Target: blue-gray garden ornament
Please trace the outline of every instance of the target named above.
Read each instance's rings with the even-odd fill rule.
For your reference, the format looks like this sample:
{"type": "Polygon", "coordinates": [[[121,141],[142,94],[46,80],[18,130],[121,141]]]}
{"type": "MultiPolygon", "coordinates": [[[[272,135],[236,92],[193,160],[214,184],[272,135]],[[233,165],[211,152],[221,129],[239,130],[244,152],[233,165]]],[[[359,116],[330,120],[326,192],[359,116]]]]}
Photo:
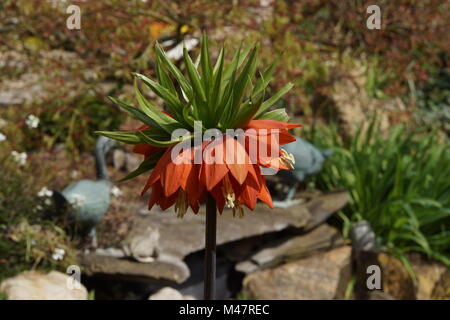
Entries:
{"type": "Polygon", "coordinates": [[[300,183],[304,181],[307,177],[315,175],[321,171],[323,163],[333,152],[333,150],[320,150],[310,143],[296,136],[296,141],[295,141],[281,147],[294,156],[295,162],[293,170],[281,170],[276,174],[282,179],[282,183],[286,184],[290,188],[284,201],[273,201],[274,207],[287,208],[293,205],[300,203],[300,200],[292,200],[297,190],[300,183]]]}
{"type": "Polygon", "coordinates": [[[91,237],[93,246],[97,246],[96,226],[100,220],[108,210],[110,203],[110,194],[112,186],[108,173],[105,156],[115,143],[114,140],[101,136],[96,140],[95,153],[95,159],[97,180],[92,180],[84,179],[74,182],[66,187],[60,194],[63,198],[62,201],[69,205],[68,215],[70,219],[80,227],[81,233],[91,237]]]}

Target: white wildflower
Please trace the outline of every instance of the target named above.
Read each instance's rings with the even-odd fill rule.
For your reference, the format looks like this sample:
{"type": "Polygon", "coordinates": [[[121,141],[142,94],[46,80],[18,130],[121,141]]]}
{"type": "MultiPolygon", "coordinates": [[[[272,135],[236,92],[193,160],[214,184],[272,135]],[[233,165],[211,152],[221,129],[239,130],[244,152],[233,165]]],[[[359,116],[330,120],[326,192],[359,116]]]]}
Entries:
{"type": "Polygon", "coordinates": [[[27,118],[25,122],[26,122],[26,125],[30,128],[37,128],[39,125],[40,119],[34,115],[33,114],[29,114],[27,118]]]}
{"type": "Polygon", "coordinates": [[[12,156],[14,161],[18,163],[20,166],[24,166],[26,163],[27,158],[27,154],[24,152],[20,153],[14,150],[11,153],[12,156]]]}
{"type": "Polygon", "coordinates": [[[116,186],[115,186],[111,189],[111,193],[114,197],[118,197],[122,195],[124,193],[116,186]]]}
{"type": "Polygon", "coordinates": [[[55,261],[58,261],[63,260],[65,254],[65,250],[64,249],[56,248],[55,248],[53,252],[52,257],[55,261]]]}
{"type": "Polygon", "coordinates": [[[0,142],[2,142],[6,140],[6,136],[0,132],[0,142]]]}
{"type": "Polygon", "coordinates": [[[46,204],[44,205],[50,206],[52,203],[51,199],[47,198],[48,199],[45,199],[44,203],[46,204]]]}
{"type": "Polygon", "coordinates": [[[76,179],[79,175],[79,172],[76,170],[72,170],[70,174],[70,175],[72,179],[76,179]]]}
{"type": "Polygon", "coordinates": [[[38,197],[51,197],[53,195],[53,191],[48,189],[47,187],[43,187],[37,194],[38,197]]]}
{"type": "Polygon", "coordinates": [[[6,120],[0,118],[0,128],[4,128],[2,127],[6,126],[7,122],[6,120]]]}
{"type": "Polygon", "coordinates": [[[86,200],[85,196],[84,196],[80,194],[74,194],[70,200],[69,202],[72,206],[77,207],[81,207],[84,203],[85,199],[86,200]]]}

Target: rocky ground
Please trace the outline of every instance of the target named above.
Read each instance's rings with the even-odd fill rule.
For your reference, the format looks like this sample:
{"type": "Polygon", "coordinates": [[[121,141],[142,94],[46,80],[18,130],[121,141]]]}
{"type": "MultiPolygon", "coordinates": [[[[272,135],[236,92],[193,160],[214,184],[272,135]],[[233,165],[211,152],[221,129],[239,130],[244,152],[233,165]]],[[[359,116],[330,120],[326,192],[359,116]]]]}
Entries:
{"type": "MultiPolygon", "coordinates": [[[[414,276],[401,261],[381,250],[362,246],[344,239],[338,229],[331,225],[331,216],[346,205],[349,196],[346,191],[338,190],[324,194],[311,190],[297,193],[297,198],[303,199],[302,203],[287,209],[270,209],[260,203],[254,212],[247,212],[243,219],[233,218],[231,212],[226,210],[218,219],[217,298],[265,299],[450,299],[450,272],[445,266],[424,259],[417,255],[410,258],[414,276]],[[366,283],[369,276],[366,268],[371,265],[380,265],[381,275],[380,290],[368,290],[366,283]]],[[[120,193],[112,198],[110,209],[98,226],[99,246],[94,249],[88,246],[80,251],[78,259],[84,286],[76,292],[57,287],[72,280],[70,276],[54,271],[48,274],[30,271],[2,281],[0,289],[8,299],[88,299],[88,292],[94,291],[97,299],[201,299],[203,294],[203,261],[205,217],[203,207],[198,215],[188,214],[182,219],[178,219],[171,208],[165,213],[156,208],[149,212],[146,207],[147,196],[139,197],[140,190],[145,181],[145,175],[134,181],[119,184],[120,193]]],[[[112,153],[108,160],[113,179],[118,179],[137,166],[139,159],[128,150],[119,148],[112,153]]],[[[93,167],[91,156],[83,156],[84,168],[93,167]]],[[[81,174],[93,179],[93,171],[83,170],[81,174]]],[[[36,159],[46,159],[46,154],[38,153],[32,156],[36,159]]],[[[58,161],[62,172],[66,171],[64,161],[58,161]]],[[[62,177],[58,184],[62,186],[70,181],[62,177]]],[[[56,153],[55,158],[65,158],[56,153]]]]}

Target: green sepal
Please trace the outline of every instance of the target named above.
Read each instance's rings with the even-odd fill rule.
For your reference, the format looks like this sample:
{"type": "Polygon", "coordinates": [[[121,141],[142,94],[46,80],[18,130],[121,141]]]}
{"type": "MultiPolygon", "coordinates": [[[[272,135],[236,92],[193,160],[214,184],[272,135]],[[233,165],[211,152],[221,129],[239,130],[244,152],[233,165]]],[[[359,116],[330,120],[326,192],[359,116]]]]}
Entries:
{"type": "Polygon", "coordinates": [[[164,148],[172,146],[181,142],[185,140],[190,139],[192,138],[192,134],[186,135],[178,139],[172,140],[158,140],[151,137],[144,132],[140,131],[135,132],[144,142],[145,143],[155,146],[160,147],[164,147],[164,148]]]}
{"type": "Polygon", "coordinates": [[[136,136],[136,132],[123,132],[103,131],[95,131],[95,133],[109,138],[126,144],[131,144],[133,145],[143,143],[143,141],[137,134],[136,136]]]}

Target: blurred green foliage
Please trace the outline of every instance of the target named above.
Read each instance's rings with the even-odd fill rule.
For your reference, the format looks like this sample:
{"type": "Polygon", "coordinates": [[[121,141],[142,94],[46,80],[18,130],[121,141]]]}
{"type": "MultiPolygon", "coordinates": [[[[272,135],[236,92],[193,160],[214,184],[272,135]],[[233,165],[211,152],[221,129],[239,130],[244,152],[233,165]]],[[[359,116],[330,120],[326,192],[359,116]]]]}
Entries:
{"type": "Polygon", "coordinates": [[[370,222],[380,242],[388,248],[401,255],[411,251],[423,253],[450,266],[450,165],[450,150],[448,141],[440,141],[439,135],[421,130],[409,131],[402,125],[394,126],[386,137],[381,134],[377,121],[373,120],[369,127],[362,129],[346,144],[339,136],[335,126],[323,127],[315,131],[315,135],[310,137],[314,143],[325,148],[331,148],[337,151],[328,161],[316,182],[319,187],[326,190],[343,187],[350,191],[350,204],[343,210],[344,232],[348,229],[351,222],[363,219],[370,222]]]}
{"type": "Polygon", "coordinates": [[[417,103],[418,112],[415,115],[418,122],[430,128],[435,128],[437,127],[443,129],[450,137],[450,70],[447,68],[440,70],[438,73],[429,78],[427,82],[421,88],[414,92],[417,103]]]}
{"type": "Polygon", "coordinates": [[[91,150],[95,140],[94,132],[101,129],[114,130],[118,128],[124,119],[123,115],[110,105],[105,104],[104,100],[90,95],[85,95],[73,100],[77,101],[71,106],[58,107],[58,101],[54,102],[55,106],[45,108],[43,112],[39,115],[40,121],[40,133],[44,136],[43,141],[46,147],[52,147],[57,143],[64,143],[69,150],[76,151],[89,151],[91,150]]]}
{"type": "MultiPolygon", "coordinates": [[[[370,97],[381,98],[406,94],[409,80],[421,87],[431,74],[435,74],[443,65],[437,56],[449,49],[448,24],[450,17],[450,2],[434,0],[415,1],[411,0],[392,1],[382,0],[377,3],[382,9],[382,30],[369,30],[366,26],[366,1],[312,0],[298,1],[290,0],[267,2],[264,6],[260,0],[236,1],[210,1],[206,0],[180,1],[130,1],[110,0],[94,2],[72,1],[82,8],[82,30],[67,30],[66,23],[65,3],[61,1],[56,5],[46,0],[4,0],[0,13],[0,45],[7,50],[13,50],[25,55],[27,59],[27,69],[5,64],[0,70],[11,77],[18,77],[26,71],[34,73],[46,81],[51,81],[58,90],[44,101],[33,101],[28,107],[42,112],[46,146],[53,146],[55,141],[63,142],[70,148],[76,150],[91,147],[92,138],[83,135],[82,130],[97,129],[104,105],[101,101],[85,102],[86,92],[95,91],[103,81],[114,81],[121,89],[121,84],[131,82],[131,72],[152,73],[154,54],[152,49],[157,37],[152,28],[157,23],[166,23],[174,33],[181,24],[189,26],[186,36],[198,36],[204,29],[213,41],[221,42],[226,39],[231,54],[243,39],[249,42],[257,41],[261,43],[261,67],[266,66],[279,56],[282,61],[274,72],[278,82],[271,85],[268,94],[272,94],[289,82],[295,83],[295,88],[279,103],[295,114],[308,116],[315,112],[311,100],[317,94],[327,94],[342,77],[351,77],[349,71],[357,61],[363,61],[367,72],[367,90],[370,97]],[[46,52],[59,50],[72,55],[69,61],[54,57],[46,58],[46,52]],[[58,124],[59,119],[67,124],[63,129],[58,124]],[[71,125],[80,119],[80,127],[71,125]],[[94,107],[100,110],[88,113],[94,107]]],[[[106,128],[120,124],[115,118],[106,128]]],[[[218,52],[218,47],[211,45],[212,50],[218,52]]],[[[171,34],[163,30],[161,35],[171,34]]],[[[446,111],[432,111],[446,114],[446,111]]]]}

